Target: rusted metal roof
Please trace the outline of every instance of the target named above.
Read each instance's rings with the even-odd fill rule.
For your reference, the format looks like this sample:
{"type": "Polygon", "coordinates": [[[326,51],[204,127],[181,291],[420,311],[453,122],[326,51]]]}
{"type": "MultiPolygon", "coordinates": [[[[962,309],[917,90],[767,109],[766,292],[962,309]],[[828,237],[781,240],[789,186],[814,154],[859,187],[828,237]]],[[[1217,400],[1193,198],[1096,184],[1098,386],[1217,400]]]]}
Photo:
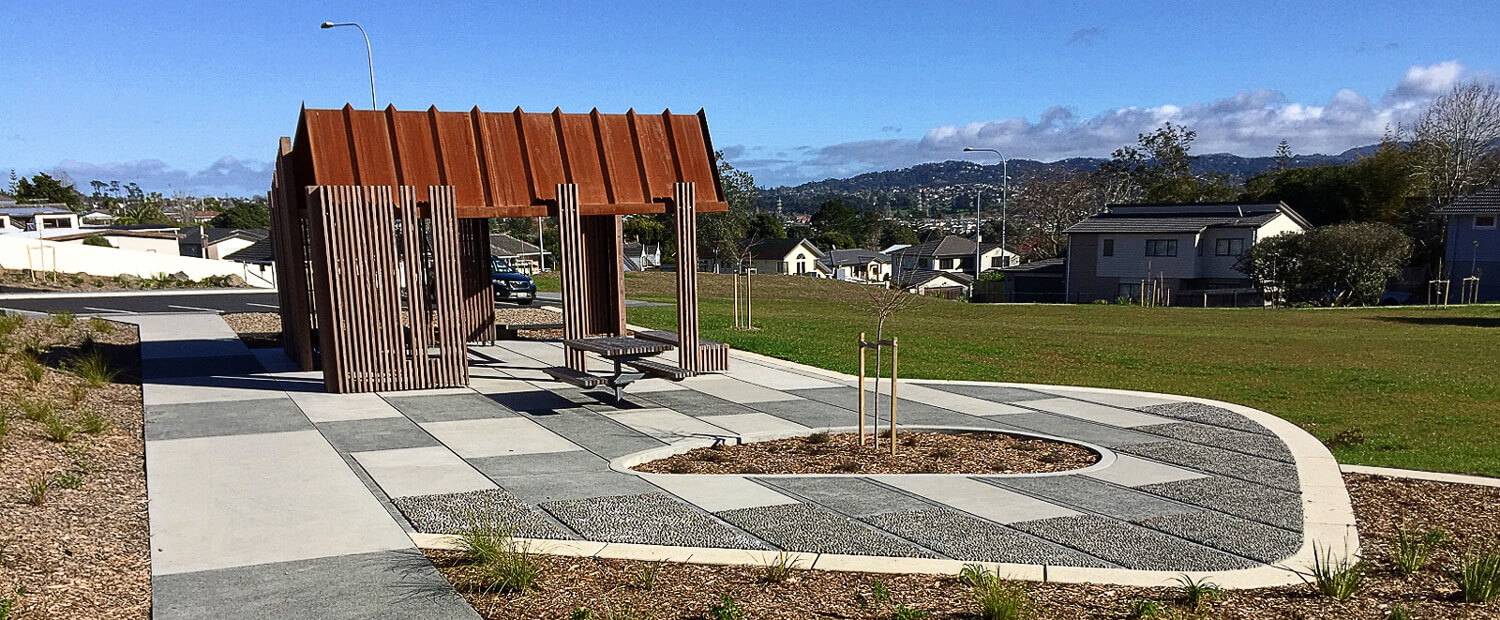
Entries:
{"type": "Polygon", "coordinates": [[[454,185],[459,217],[522,217],[546,215],[555,205],[557,183],[577,183],[583,214],[662,213],[675,182],[696,182],[700,199],[696,206],[701,213],[727,210],[704,113],[690,114],[601,114],[597,110],[584,114],[523,112],[519,107],[511,112],[440,112],[434,107],[425,111],[357,110],[347,105],[342,109],[303,109],[290,155],[295,167],[296,185],[415,185],[418,201],[425,201],[429,185],[454,185]]]}

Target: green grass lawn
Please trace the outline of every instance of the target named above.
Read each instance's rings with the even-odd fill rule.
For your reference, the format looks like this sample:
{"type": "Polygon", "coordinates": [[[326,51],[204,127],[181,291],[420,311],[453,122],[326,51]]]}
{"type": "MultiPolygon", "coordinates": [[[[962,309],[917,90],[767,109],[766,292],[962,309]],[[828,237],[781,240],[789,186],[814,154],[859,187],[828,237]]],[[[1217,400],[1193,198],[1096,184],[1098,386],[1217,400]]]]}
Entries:
{"type": "MultiPolygon", "coordinates": [[[[1255,407],[1293,421],[1328,443],[1340,462],[1500,476],[1500,306],[1385,309],[1208,309],[1075,305],[1067,306],[981,305],[932,300],[899,314],[887,324],[887,336],[901,337],[901,377],[1045,383],[1143,390],[1219,399],[1255,407]]],[[[864,304],[865,288],[853,284],[768,275],[755,279],[755,331],[731,330],[730,276],[700,275],[703,336],[746,350],[844,372],[855,372],[854,342],[859,331],[874,332],[874,320],[864,304]]],[[[674,301],[676,288],[673,273],[627,274],[626,294],[633,299],[674,301]]],[[[675,327],[674,307],[647,307],[629,310],[630,322],[667,330],[675,327]]],[[[541,288],[556,290],[556,278],[543,278],[541,288]]]]}

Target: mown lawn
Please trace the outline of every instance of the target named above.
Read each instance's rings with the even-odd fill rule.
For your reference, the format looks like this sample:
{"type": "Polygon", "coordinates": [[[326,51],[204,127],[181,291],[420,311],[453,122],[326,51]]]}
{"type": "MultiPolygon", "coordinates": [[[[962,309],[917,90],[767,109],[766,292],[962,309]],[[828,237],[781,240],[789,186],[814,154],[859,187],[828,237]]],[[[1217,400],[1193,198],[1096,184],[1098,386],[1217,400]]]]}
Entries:
{"type": "MultiPolygon", "coordinates": [[[[1219,399],[1259,408],[1293,421],[1328,443],[1340,462],[1500,476],[1500,306],[1384,309],[1245,309],[1143,308],[1099,305],[1045,306],[996,306],[932,300],[898,315],[887,324],[887,335],[900,336],[902,377],[1082,385],[1163,392],[1219,399]]],[[[730,276],[700,275],[703,335],[741,349],[845,372],[855,372],[854,342],[859,331],[875,332],[863,286],[784,276],[765,276],[755,279],[755,331],[731,331],[730,276]]],[[[636,300],[674,301],[676,288],[673,273],[627,274],[627,295],[636,300]]],[[[629,319],[636,324],[671,330],[676,322],[674,307],[630,308],[629,319]]],[[[542,278],[541,288],[556,290],[556,278],[542,278]]]]}

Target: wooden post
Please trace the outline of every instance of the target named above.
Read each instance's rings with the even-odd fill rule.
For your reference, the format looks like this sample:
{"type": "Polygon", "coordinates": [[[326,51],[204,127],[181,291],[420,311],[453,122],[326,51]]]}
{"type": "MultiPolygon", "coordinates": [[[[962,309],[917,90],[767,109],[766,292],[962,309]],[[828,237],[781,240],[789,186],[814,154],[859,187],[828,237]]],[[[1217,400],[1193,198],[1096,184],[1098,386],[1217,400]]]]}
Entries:
{"type": "Polygon", "coordinates": [[[894,337],[891,339],[892,361],[891,386],[890,407],[890,428],[891,432],[890,445],[892,457],[896,452],[897,416],[897,408],[898,354],[898,338],[894,337]]]}
{"type": "Polygon", "coordinates": [[[733,277],[734,326],[737,329],[742,327],[740,319],[739,282],[739,271],[737,268],[733,277]]]}
{"type": "Polygon", "coordinates": [[[859,441],[861,446],[865,445],[866,424],[865,419],[865,395],[864,391],[866,369],[865,364],[865,332],[860,332],[857,348],[858,354],[858,413],[859,441]]]}
{"type": "Polygon", "coordinates": [[[755,267],[747,267],[745,274],[745,294],[746,316],[746,327],[750,329],[754,329],[753,322],[752,297],[751,292],[751,284],[752,276],[755,271],[755,267]]]}

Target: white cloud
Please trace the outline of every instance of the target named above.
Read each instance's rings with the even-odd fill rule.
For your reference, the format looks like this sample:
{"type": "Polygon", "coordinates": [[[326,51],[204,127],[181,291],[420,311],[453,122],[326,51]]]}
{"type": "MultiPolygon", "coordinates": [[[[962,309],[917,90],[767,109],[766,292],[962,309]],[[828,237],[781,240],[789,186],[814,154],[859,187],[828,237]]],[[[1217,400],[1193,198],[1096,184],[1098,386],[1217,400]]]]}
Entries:
{"type": "Polygon", "coordinates": [[[147,191],[156,191],[169,195],[176,193],[191,195],[224,195],[247,196],[260,194],[269,191],[274,166],[267,162],[245,161],[226,155],[201,170],[191,172],[171,167],[160,160],[151,159],[98,164],[94,163],[65,160],[48,172],[55,175],[62,174],[72,180],[78,190],[86,194],[92,192],[88,182],[95,180],[107,182],[118,179],[122,184],[134,182],[147,191]]]}
{"type": "Polygon", "coordinates": [[[1106,157],[1117,147],[1135,143],[1137,134],[1149,132],[1168,120],[1197,131],[1194,153],[1230,152],[1242,155],[1266,155],[1274,152],[1279,141],[1287,139],[1296,153],[1335,153],[1379,141],[1389,126],[1412,121],[1425,103],[1449,90],[1459,80],[1487,76],[1470,72],[1455,60],[1410,68],[1377,105],[1361,93],[1348,88],[1337,90],[1327,102],[1292,102],[1282,92],[1271,89],[1246,90],[1217,100],[1110,109],[1083,119],[1067,106],[1051,106],[1035,119],[1017,118],[942,125],[930,128],[920,139],[882,139],[847,142],[808,150],[800,157],[765,161],[736,163],[754,173],[762,185],[782,185],[959,158],[964,146],[1001,149],[1008,157],[1049,161],[1072,157],[1106,157]]]}

